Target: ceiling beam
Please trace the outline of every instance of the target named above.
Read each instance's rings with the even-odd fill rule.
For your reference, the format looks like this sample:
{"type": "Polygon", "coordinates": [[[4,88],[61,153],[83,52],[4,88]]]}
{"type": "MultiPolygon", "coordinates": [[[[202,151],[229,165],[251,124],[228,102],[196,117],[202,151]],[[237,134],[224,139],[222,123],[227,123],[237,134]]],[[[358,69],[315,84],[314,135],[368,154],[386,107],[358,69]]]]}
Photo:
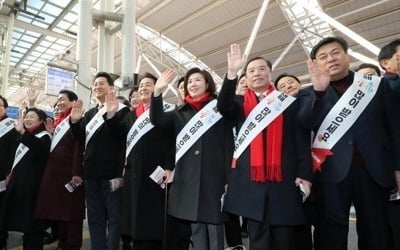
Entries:
{"type": "MultiPolygon", "coordinates": [[[[79,0],[71,0],[71,1],[62,11],[48,28],[50,30],[51,30],[71,11],[78,1],[79,0]]],[[[26,59],[37,46],[39,46],[46,36],[45,34],[42,34],[37,40],[35,43],[33,43],[31,47],[17,63],[16,62],[15,69],[19,68],[20,64],[26,59]]],[[[10,72],[10,74],[12,73],[14,72],[10,72]]]]}

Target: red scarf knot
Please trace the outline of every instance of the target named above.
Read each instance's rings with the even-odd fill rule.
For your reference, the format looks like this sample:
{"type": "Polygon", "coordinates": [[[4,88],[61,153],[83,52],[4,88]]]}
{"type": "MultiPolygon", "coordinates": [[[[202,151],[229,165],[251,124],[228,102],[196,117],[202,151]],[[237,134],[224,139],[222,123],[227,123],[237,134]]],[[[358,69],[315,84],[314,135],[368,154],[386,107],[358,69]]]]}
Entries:
{"type": "Polygon", "coordinates": [[[185,98],[185,101],[188,103],[197,111],[201,110],[205,105],[211,98],[211,96],[209,92],[206,92],[205,95],[198,99],[194,99],[190,96],[188,94],[185,98]]]}

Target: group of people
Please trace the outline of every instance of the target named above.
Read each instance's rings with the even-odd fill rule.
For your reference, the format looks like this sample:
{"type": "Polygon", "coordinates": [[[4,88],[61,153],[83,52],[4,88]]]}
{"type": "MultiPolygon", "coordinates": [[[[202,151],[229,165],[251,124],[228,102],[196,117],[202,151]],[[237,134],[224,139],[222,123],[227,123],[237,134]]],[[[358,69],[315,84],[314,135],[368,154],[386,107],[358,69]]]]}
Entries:
{"type": "Polygon", "coordinates": [[[148,72],[138,80],[138,88],[130,91],[128,103],[115,94],[113,80],[108,73],[98,72],[94,78],[92,92],[99,104],[85,112],[83,102],[72,91],[62,90],[58,97],[54,122],[40,109],[31,107],[16,121],[6,117],[7,99],[0,97],[0,224],[1,248],[5,247],[8,231],[23,232],[24,249],[38,250],[43,248],[43,233],[50,220],[57,225],[60,249],[80,249],[82,245],[82,222],[85,216],[85,200],[92,250],[116,250],[122,240],[124,249],[145,250],[188,250],[191,244],[195,250],[223,250],[226,240],[231,250],[247,249],[242,245],[240,219],[245,222],[251,250],[290,250],[301,249],[334,250],[347,249],[350,205],[354,205],[357,217],[358,248],[362,250],[399,250],[398,240],[399,208],[389,201],[391,192],[400,192],[400,117],[396,114],[400,91],[400,40],[396,40],[382,48],[378,61],[386,74],[379,78],[380,69],[373,65],[362,65],[356,74],[351,69],[347,42],[339,37],[326,37],[313,47],[308,64],[312,85],[304,89],[295,75],[283,74],[272,81],[272,63],[261,56],[247,60],[238,44],[232,44],[227,57],[228,69],[219,93],[210,72],[197,68],[189,69],[178,82],[179,99],[177,105],[164,102],[162,94],[176,75],[172,69],[165,70],[158,78],[148,72]]]}

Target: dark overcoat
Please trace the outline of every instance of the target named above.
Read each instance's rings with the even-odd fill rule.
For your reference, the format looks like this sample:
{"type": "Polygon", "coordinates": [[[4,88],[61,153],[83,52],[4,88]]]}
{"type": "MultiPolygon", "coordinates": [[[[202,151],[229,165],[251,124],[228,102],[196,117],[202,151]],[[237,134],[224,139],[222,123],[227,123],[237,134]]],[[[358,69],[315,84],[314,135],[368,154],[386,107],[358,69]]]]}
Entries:
{"type": "MultiPolygon", "coordinates": [[[[222,118],[198,139],[176,164],[174,181],[171,187],[168,202],[168,210],[169,214],[175,217],[195,222],[214,224],[219,224],[223,222],[224,217],[221,211],[221,197],[224,192],[224,187],[227,182],[227,172],[231,163],[233,148],[233,136],[231,123],[222,118]]],[[[157,127],[169,128],[173,128],[176,136],[191,118],[196,114],[196,110],[189,104],[184,104],[173,111],[163,112],[161,97],[153,97],[152,102],[150,115],[152,123],[157,127]]]]}
{"type": "MultiPolygon", "coordinates": [[[[0,181],[3,181],[9,173],[11,169],[17,142],[16,141],[17,133],[15,129],[12,129],[7,133],[0,137],[0,181]]],[[[5,192],[0,192],[0,205],[2,202],[2,196],[3,198],[5,192]]],[[[4,117],[4,119],[6,118],[8,117],[4,117]]]]}
{"type": "MultiPolygon", "coordinates": [[[[163,189],[149,177],[154,170],[159,166],[165,169],[172,169],[174,166],[174,142],[172,130],[157,128],[152,128],[136,143],[127,158],[127,165],[125,169],[124,184],[122,199],[122,222],[121,229],[122,233],[130,235],[136,240],[159,240],[163,239],[163,232],[165,215],[165,189],[163,189]]],[[[127,133],[137,118],[135,111],[127,114],[123,122],[123,129],[127,133]]]]}
{"type": "MultiPolygon", "coordinates": [[[[231,170],[231,177],[229,182],[227,194],[225,198],[224,211],[262,222],[266,211],[268,211],[271,225],[296,225],[304,223],[304,213],[301,199],[301,195],[295,184],[296,176],[311,181],[312,177],[310,145],[311,141],[310,132],[297,126],[296,115],[298,108],[295,100],[283,113],[284,120],[283,131],[282,157],[281,155],[283,182],[271,182],[259,183],[250,180],[250,156],[249,147],[244,151],[237,161],[237,167],[231,170]]],[[[243,96],[235,96],[236,83],[237,79],[233,80],[225,79],[218,100],[218,107],[221,113],[227,119],[231,119],[235,125],[236,131],[240,131],[242,125],[246,118],[243,109],[243,96]]]]}
{"type": "Polygon", "coordinates": [[[0,227],[4,230],[11,231],[15,231],[27,233],[40,230],[39,225],[33,218],[40,183],[48,156],[51,142],[50,135],[45,135],[39,138],[27,131],[17,140],[18,144],[22,143],[27,146],[29,150],[18,163],[13,170],[8,184],[0,210],[0,227]]]}
{"type": "Polygon", "coordinates": [[[83,186],[78,186],[74,192],[68,192],[64,185],[71,181],[72,176],[82,176],[83,145],[73,137],[71,130],[68,130],[50,154],[43,176],[38,197],[36,208],[35,217],[41,219],[60,221],[79,221],[84,219],[85,215],[85,208],[83,186]]]}
{"type": "MultiPolygon", "coordinates": [[[[367,171],[376,183],[385,188],[391,188],[395,186],[394,175],[394,170],[400,170],[400,135],[399,131],[400,121],[400,116],[398,116],[398,98],[385,78],[382,78],[379,86],[375,95],[352,126],[339,140],[331,150],[333,155],[327,157],[326,161],[322,165],[322,171],[315,174],[315,180],[321,182],[335,184],[340,183],[347,175],[351,166],[353,155],[354,146],[356,144],[367,171]]],[[[299,120],[303,126],[312,129],[316,132],[325,117],[339,99],[340,97],[330,84],[322,98],[317,97],[312,87],[307,88],[299,92],[298,98],[301,105],[298,115],[299,120]]],[[[352,82],[355,74],[351,71],[347,77],[352,82]]]]}

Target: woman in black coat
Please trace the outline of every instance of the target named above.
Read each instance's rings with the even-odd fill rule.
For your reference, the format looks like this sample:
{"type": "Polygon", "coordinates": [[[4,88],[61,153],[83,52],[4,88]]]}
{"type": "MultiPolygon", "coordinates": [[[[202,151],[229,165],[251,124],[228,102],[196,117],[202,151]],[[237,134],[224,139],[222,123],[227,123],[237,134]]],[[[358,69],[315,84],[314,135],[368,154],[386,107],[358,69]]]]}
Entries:
{"type": "MultiPolygon", "coordinates": [[[[227,176],[227,171],[231,162],[233,143],[232,126],[222,118],[210,127],[176,162],[174,177],[168,201],[168,210],[169,214],[180,219],[191,221],[192,233],[192,239],[195,249],[223,249],[223,216],[221,212],[221,198],[225,191],[227,176]]],[[[215,100],[215,84],[210,74],[206,71],[195,68],[191,68],[184,77],[185,103],[173,111],[163,113],[161,93],[173,76],[173,72],[169,70],[165,71],[156,84],[150,112],[151,121],[156,127],[173,128],[176,136],[204,106],[215,100]]],[[[167,179],[172,178],[167,175],[167,179]]]]}
{"type": "Polygon", "coordinates": [[[18,147],[14,148],[14,159],[11,172],[7,180],[7,188],[4,194],[4,198],[0,208],[0,229],[8,231],[24,232],[23,245],[24,250],[39,250],[43,248],[43,228],[39,222],[33,218],[34,211],[41,179],[48,156],[51,142],[50,135],[46,132],[44,124],[46,119],[46,115],[43,111],[36,108],[30,108],[16,126],[15,130],[19,135],[14,139],[18,142],[18,147]]]}
{"type": "MultiPolygon", "coordinates": [[[[3,202],[4,191],[6,180],[5,182],[6,178],[10,171],[14,155],[13,155],[15,144],[15,140],[17,132],[15,131],[14,126],[15,120],[7,117],[6,110],[8,106],[7,100],[2,96],[0,96],[0,204],[4,203],[3,202]]],[[[6,231],[0,230],[0,249],[4,249],[8,235],[6,231]]]]}

